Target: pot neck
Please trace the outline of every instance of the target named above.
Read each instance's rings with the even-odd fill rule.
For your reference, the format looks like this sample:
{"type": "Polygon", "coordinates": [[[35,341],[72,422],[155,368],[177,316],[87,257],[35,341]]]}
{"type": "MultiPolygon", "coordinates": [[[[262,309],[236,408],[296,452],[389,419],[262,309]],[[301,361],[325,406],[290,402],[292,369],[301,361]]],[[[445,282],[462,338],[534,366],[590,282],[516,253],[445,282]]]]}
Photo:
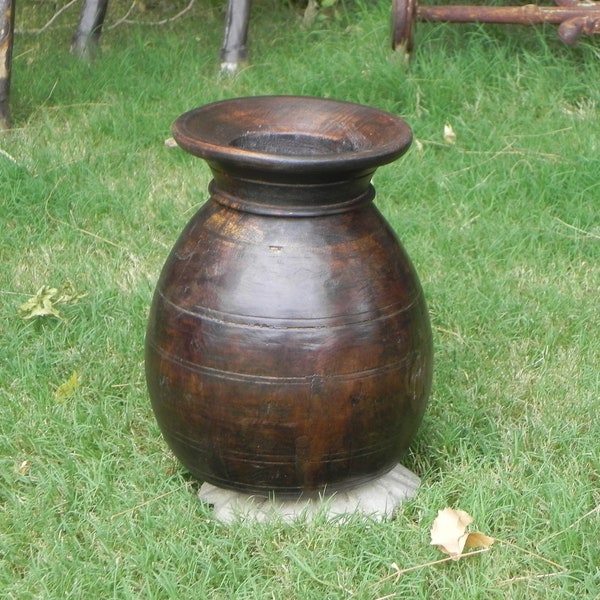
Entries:
{"type": "Polygon", "coordinates": [[[291,173],[249,172],[237,173],[222,169],[219,165],[209,164],[213,175],[209,188],[213,200],[234,210],[264,215],[298,217],[322,216],[355,210],[372,202],[376,191],[370,183],[375,169],[358,172],[314,174],[291,173]]]}

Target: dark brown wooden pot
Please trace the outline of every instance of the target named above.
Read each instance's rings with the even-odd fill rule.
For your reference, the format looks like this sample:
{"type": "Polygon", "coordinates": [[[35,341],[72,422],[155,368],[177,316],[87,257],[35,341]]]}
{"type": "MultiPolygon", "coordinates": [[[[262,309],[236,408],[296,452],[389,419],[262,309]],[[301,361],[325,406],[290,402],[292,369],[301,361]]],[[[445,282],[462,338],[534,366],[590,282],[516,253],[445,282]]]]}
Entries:
{"type": "Polygon", "coordinates": [[[382,111],[349,103],[313,98],[281,96],[233,99],[208,105],[182,115],[174,124],[174,137],[182,148],[208,162],[213,175],[210,199],[189,222],[167,260],[156,289],[148,325],[146,345],[147,381],[155,415],[166,441],[185,467],[196,477],[222,487],[253,493],[297,494],[301,492],[350,487],[376,477],[394,467],[416,431],[424,413],[432,377],[432,340],[426,305],[418,278],[398,239],[372,202],[375,193],[370,181],[375,169],[400,157],[411,143],[411,130],[402,120],[382,111]]]}

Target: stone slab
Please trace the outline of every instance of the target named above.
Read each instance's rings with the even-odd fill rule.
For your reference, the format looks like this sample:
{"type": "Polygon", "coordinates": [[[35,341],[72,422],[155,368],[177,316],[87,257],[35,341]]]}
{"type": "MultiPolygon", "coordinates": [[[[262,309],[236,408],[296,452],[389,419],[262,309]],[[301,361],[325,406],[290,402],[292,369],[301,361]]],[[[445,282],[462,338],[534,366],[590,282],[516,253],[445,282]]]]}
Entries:
{"type": "Polygon", "coordinates": [[[315,497],[301,497],[297,499],[280,499],[274,496],[251,495],[217,487],[208,483],[203,483],[198,493],[199,500],[212,506],[215,517],[226,524],[242,519],[251,519],[261,522],[273,520],[281,520],[289,522],[299,519],[310,520],[319,515],[324,515],[328,518],[336,518],[344,515],[361,514],[377,520],[389,519],[402,502],[415,496],[420,484],[420,478],[402,465],[398,465],[389,472],[376,479],[354,488],[329,494],[323,493],[315,497]]]}

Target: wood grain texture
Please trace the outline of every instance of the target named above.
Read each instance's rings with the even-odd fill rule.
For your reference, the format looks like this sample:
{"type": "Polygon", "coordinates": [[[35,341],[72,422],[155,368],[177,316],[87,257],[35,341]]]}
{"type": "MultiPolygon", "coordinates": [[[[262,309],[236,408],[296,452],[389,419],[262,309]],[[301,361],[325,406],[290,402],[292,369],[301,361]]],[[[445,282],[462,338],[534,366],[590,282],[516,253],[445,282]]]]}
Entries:
{"type": "MultiPolygon", "coordinates": [[[[381,475],[395,465],[421,423],[431,382],[432,346],[427,310],[417,275],[396,236],[372,202],[374,191],[369,182],[376,142],[371,139],[366,169],[358,163],[353,173],[310,166],[316,155],[309,156],[302,180],[284,183],[281,170],[251,166],[243,169],[243,156],[236,150],[234,175],[227,169],[226,146],[219,147],[219,162],[212,162],[214,176],[210,199],[185,228],[166,262],[156,290],[148,325],[146,359],[148,384],[154,411],[166,441],[185,466],[198,478],[222,487],[252,492],[277,491],[282,494],[348,487],[381,475]]],[[[347,120],[347,105],[339,104],[340,121],[347,120]]],[[[338,163],[343,152],[329,154],[332,163],[338,163]]],[[[271,161],[286,160],[285,155],[273,152],[271,161]]],[[[292,127],[287,135],[300,134],[292,127]]]]}

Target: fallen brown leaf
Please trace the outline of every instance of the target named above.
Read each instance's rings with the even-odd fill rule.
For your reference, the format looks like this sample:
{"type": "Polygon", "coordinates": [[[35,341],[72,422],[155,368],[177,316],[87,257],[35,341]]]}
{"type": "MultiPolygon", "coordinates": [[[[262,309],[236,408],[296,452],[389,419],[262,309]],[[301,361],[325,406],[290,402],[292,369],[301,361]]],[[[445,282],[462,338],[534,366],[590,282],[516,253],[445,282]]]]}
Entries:
{"type": "Polygon", "coordinates": [[[465,548],[483,547],[488,548],[493,544],[494,539],[480,532],[467,532],[467,527],[472,523],[473,519],[467,512],[459,509],[446,508],[439,511],[431,529],[431,545],[435,545],[443,552],[455,560],[459,560],[465,548]]]}

